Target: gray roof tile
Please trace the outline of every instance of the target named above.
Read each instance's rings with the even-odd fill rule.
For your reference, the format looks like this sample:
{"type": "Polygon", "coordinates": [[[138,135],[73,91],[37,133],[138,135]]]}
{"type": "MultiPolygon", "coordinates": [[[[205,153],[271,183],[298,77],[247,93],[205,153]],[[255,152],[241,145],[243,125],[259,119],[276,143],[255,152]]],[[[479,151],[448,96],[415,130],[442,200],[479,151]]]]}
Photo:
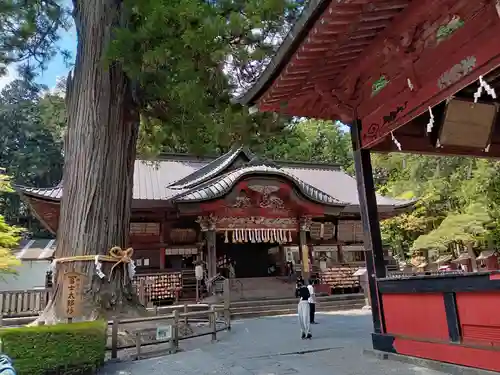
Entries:
{"type": "MultiPolygon", "coordinates": [[[[271,164],[266,165],[252,163],[228,172],[232,162],[243,152],[247,159],[253,155],[246,148],[237,148],[219,158],[209,162],[197,159],[181,158],[174,156],[168,159],[153,162],[140,160],[135,161],[134,184],[133,196],[134,200],[172,200],[176,197],[185,201],[189,199],[198,200],[208,199],[226,192],[234,185],[235,180],[250,173],[274,173],[291,179],[297,184],[304,194],[316,201],[333,205],[347,205],[345,212],[359,212],[359,204],[356,180],[335,166],[316,164],[277,162],[282,166],[277,168],[271,164]]],[[[31,188],[16,186],[17,190],[25,194],[47,199],[59,200],[63,194],[61,184],[57,187],[46,189],[31,188]]],[[[415,201],[405,201],[377,195],[377,201],[380,212],[410,206],[415,201]]]]}
{"type": "Polygon", "coordinates": [[[246,148],[242,146],[242,147],[233,148],[230,151],[202,167],[191,174],[174,182],[168,188],[177,189],[185,189],[192,188],[204,182],[205,182],[226,170],[240,155],[243,155],[249,162],[255,155],[246,148]]]}
{"type": "Polygon", "coordinates": [[[240,168],[217,177],[186,192],[175,198],[174,201],[196,201],[216,198],[228,193],[238,180],[246,175],[255,174],[270,174],[284,177],[293,181],[298,187],[304,195],[317,202],[330,205],[345,205],[347,204],[329,195],[315,187],[305,182],[293,174],[283,169],[265,165],[248,165],[240,168]]]}

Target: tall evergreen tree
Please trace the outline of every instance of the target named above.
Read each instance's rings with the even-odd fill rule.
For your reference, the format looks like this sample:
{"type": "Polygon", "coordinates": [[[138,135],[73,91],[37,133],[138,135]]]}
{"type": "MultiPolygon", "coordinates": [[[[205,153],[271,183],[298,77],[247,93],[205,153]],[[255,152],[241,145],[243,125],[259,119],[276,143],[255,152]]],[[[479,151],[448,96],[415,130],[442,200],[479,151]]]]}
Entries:
{"type": "MultiPolygon", "coordinates": [[[[215,133],[227,144],[238,134],[231,127],[249,128],[249,138],[256,129],[271,129],[277,122],[270,116],[251,117],[239,106],[230,104],[230,95],[236,87],[224,72],[229,70],[232,78],[248,79],[260,68],[255,59],[264,60],[275,47],[273,43],[294,18],[302,3],[288,0],[226,0],[214,1],[178,0],[74,0],[73,16],[78,38],[75,66],[67,81],[67,131],[64,142],[64,192],[62,200],[56,257],[105,254],[112,245],[126,246],[128,239],[134,163],[140,122],[146,131],[141,139],[148,148],[163,132],[157,126],[169,126],[168,134],[190,131],[200,146],[208,135],[215,133]]],[[[0,64],[31,58],[43,65],[55,51],[52,46],[57,34],[57,28],[65,26],[65,11],[58,0],[9,0],[0,7],[0,64]]],[[[114,271],[110,280],[96,277],[92,262],[78,262],[76,267],[89,275],[86,316],[127,314],[140,311],[130,282],[123,284],[125,270],[114,271]]],[[[61,294],[61,274],[76,265],[64,263],[58,266],[54,297],[42,318],[49,321],[57,321],[61,294]]],[[[104,272],[110,273],[111,265],[104,272]]]]}

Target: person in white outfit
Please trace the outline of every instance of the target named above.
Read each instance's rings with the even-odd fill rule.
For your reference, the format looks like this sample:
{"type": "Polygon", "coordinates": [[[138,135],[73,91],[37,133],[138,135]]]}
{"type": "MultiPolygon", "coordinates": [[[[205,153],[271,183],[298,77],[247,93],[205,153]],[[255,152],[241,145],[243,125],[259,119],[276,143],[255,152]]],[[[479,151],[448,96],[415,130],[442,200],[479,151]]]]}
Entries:
{"type": "Polygon", "coordinates": [[[310,308],[308,300],[310,296],[309,290],[305,285],[299,288],[298,294],[300,298],[298,305],[298,316],[301,332],[301,339],[311,339],[312,337],[310,329],[310,308]]]}
{"type": "Polygon", "coordinates": [[[307,286],[310,296],[308,300],[310,308],[310,323],[313,324],[317,324],[315,320],[316,302],[316,298],[315,293],[314,284],[313,280],[309,280],[308,286],[307,286]]]}

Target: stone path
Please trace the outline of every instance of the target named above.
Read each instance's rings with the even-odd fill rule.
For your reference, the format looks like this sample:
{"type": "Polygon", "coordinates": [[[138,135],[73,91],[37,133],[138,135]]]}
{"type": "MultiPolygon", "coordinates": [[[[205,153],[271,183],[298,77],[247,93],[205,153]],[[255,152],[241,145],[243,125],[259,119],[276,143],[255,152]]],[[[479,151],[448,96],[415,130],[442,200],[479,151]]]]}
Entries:
{"type": "Polygon", "coordinates": [[[443,373],[403,363],[377,359],[371,356],[363,356],[362,351],[371,347],[369,334],[371,329],[371,316],[368,311],[352,311],[322,314],[318,314],[318,325],[313,326],[313,340],[300,340],[296,316],[258,318],[233,322],[233,330],[220,336],[220,341],[213,343],[203,342],[196,346],[185,347],[185,351],[173,355],[126,363],[108,364],[99,375],[134,375],[138,374],[159,375],[170,374],[185,375],[361,375],[443,375],[443,373]]]}

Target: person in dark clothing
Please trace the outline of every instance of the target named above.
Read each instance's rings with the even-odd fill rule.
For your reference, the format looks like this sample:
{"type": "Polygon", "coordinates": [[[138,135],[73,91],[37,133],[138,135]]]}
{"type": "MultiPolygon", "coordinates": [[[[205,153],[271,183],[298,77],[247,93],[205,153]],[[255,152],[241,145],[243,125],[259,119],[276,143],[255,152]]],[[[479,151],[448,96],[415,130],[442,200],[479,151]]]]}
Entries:
{"type": "Polygon", "coordinates": [[[296,286],[295,295],[298,299],[299,295],[299,289],[303,286],[305,285],[304,281],[302,277],[303,276],[298,276],[296,280],[296,286]]]}
{"type": "Polygon", "coordinates": [[[310,307],[310,323],[313,324],[317,324],[315,321],[316,302],[316,298],[314,285],[316,284],[316,280],[310,279],[307,287],[309,292],[310,296],[308,300],[310,307]]]}
{"type": "Polygon", "coordinates": [[[303,285],[298,289],[298,293],[300,298],[298,305],[298,316],[301,332],[301,339],[311,339],[312,337],[310,330],[310,308],[308,300],[310,296],[307,286],[303,285]]]}
{"type": "Polygon", "coordinates": [[[289,260],[286,264],[286,274],[288,278],[289,283],[290,282],[293,280],[294,274],[295,272],[293,263],[290,261],[289,260]]]}

